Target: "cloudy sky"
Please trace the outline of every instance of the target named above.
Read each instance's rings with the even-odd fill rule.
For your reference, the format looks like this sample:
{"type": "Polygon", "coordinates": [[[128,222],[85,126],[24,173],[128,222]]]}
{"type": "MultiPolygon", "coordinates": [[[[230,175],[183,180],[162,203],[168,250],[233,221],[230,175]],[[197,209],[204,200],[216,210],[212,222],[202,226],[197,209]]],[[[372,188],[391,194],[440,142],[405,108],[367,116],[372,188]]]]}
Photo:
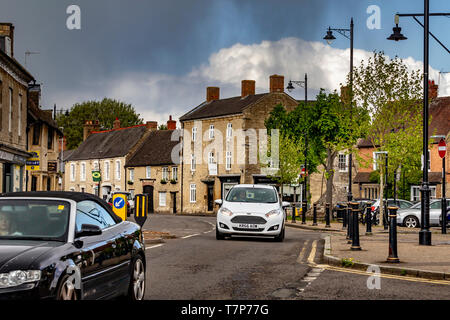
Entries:
{"type": "MultiPolygon", "coordinates": [[[[58,109],[67,109],[77,102],[108,97],[131,103],[146,121],[153,120],[164,123],[170,114],[176,119],[205,100],[206,86],[219,86],[221,98],[240,95],[240,84],[243,79],[256,79],[256,93],[268,91],[270,74],[284,74],[286,84],[289,79],[301,80],[308,74],[308,97],[313,97],[321,87],[330,90],[338,89],[349,69],[349,40],[336,33],[336,39],[330,47],[323,39],[327,28],[349,28],[350,18],[355,18],[355,65],[368,58],[374,50],[383,50],[389,57],[400,56],[413,69],[422,69],[423,49],[423,29],[411,18],[400,18],[400,26],[408,41],[396,42],[385,40],[392,32],[395,13],[423,13],[423,0],[163,0],[0,0],[0,21],[11,22],[15,24],[15,58],[24,64],[26,50],[40,53],[27,57],[26,67],[43,86],[43,106],[50,108],[56,103],[58,109]],[[81,30],[70,30],[66,27],[67,7],[74,4],[81,8],[81,30]],[[367,13],[368,6],[380,7],[380,29],[369,29],[366,22],[373,12],[367,13]]],[[[441,73],[450,70],[450,55],[430,37],[430,78],[440,83],[439,96],[450,96],[450,74],[441,73]]],[[[450,17],[431,17],[430,29],[446,46],[450,48],[450,17]]],[[[430,12],[450,12],[450,0],[431,0],[430,12]]],[[[295,98],[302,99],[304,95],[303,88],[291,93],[295,98]]]]}

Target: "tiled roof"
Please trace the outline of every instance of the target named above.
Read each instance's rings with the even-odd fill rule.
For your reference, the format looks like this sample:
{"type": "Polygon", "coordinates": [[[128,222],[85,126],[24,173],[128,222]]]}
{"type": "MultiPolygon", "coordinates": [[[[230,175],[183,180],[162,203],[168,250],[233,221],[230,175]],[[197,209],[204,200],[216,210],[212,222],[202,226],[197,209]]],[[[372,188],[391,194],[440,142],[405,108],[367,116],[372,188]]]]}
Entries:
{"type": "Polygon", "coordinates": [[[179,120],[184,121],[215,117],[237,114],[241,113],[246,107],[254,103],[269,93],[250,95],[243,97],[239,96],[225,99],[214,100],[209,102],[204,102],[198,106],[182,116],[179,120]]]}
{"type": "MultiPolygon", "coordinates": [[[[126,164],[127,167],[146,166],[173,164],[171,157],[173,148],[179,143],[178,138],[176,141],[172,141],[172,134],[176,132],[175,130],[156,130],[151,132],[138,149],[131,155],[126,164]]],[[[174,134],[174,139],[179,135],[174,134]]]]}
{"type": "Polygon", "coordinates": [[[145,125],[138,126],[127,128],[122,128],[115,130],[111,130],[103,132],[93,133],[75,150],[67,161],[112,158],[126,156],[130,151],[142,137],[147,130],[145,125]]]}

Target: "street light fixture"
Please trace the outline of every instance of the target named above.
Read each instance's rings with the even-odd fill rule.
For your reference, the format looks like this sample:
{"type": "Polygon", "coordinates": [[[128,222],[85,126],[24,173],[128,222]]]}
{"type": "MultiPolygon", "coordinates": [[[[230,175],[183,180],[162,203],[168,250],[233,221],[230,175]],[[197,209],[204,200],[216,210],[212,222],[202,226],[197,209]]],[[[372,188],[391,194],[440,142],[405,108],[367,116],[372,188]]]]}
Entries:
{"type": "Polygon", "coordinates": [[[424,70],[423,119],[423,156],[424,162],[422,183],[421,192],[421,229],[419,233],[419,245],[431,245],[430,216],[430,192],[428,176],[428,171],[426,167],[429,158],[428,151],[428,130],[429,112],[428,108],[429,102],[428,84],[429,78],[429,34],[445,49],[450,53],[450,52],[429,30],[429,16],[450,16],[450,13],[429,13],[429,0],[424,0],[424,14],[396,14],[395,19],[396,26],[394,29],[394,33],[387,39],[396,41],[401,40],[400,33],[401,28],[396,34],[396,28],[398,28],[399,17],[413,17],[415,21],[419,23],[424,29],[424,34],[423,38],[424,44],[424,49],[423,62],[424,70]],[[423,24],[415,17],[423,16],[425,20],[423,24]]]}
{"type": "MultiPolygon", "coordinates": [[[[334,28],[329,27],[326,35],[323,39],[327,41],[328,44],[331,44],[332,41],[336,39],[331,31],[336,31],[345,37],[350,40],[350,112],[350,117],[352,117],[352,111],[353,89],[352,90],[353,82],[353,33],[354,27],[353,18],[351,18],[350,29],[334,28]]],[[[349,168],[348,172],[349,174],[348,181],[349,179],[348,190],[348,202],[351,202],[353,198],[352,193],[352,154],[350,151],[349,156],[349,168]]],[[[350,204],[348,207],[350,208],[350,204]]]]}

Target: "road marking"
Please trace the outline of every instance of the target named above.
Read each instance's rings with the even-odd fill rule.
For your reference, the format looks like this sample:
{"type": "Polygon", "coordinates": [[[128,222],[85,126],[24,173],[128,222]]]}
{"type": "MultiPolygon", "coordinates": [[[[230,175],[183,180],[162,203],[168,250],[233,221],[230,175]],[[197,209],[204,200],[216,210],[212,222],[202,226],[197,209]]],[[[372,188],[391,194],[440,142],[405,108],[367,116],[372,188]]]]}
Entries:
{"type": "Polygon", "coordinates": [[[318,240],[314,240],[310,254],[308,258],[308,263],[313,264],[314,264],[314,260],[316,252],[317,244],[318,240]]]}
{"type": "Polygon", "coordinates": [[[163,244],[156,244],[158,245],[151,246],[146,248],[146,250],[159,247],[163,246],[163,244]]]}
{"type": "Polygon", "coordinates": [[[304,258],[304,255],[308,246],[308,245],[310,242],[310,240],[306,240],[308,241],[305,241],[302,249],[297,259],[297,263],[302,263],[304,258]]]}
{"type": "Polygon", "coordinates": [[[182,237],[182,239],[186,239],[192,237],[200,235],[201,234],[196,233],[198,234],[195,234],[189,235],[182,237]]]}
{"type": "MultiPolygon", "coordinates": [[[[420,282],[432,284],[450,285],[450,281],[444,280],[435,280],[419,278],[415,278],[406,276],[400,276],[388,274],[380,274],[379,276],[383,278],[399,280],[415,282],[420,282]]],[[[373,273],[369,273],[361,270],[349,269],[334,266],[326,265],[316,265],[316,266],[327,270],[340,272],[351,273],[360,275],[367,276],[373,275],[373,273]]]]}

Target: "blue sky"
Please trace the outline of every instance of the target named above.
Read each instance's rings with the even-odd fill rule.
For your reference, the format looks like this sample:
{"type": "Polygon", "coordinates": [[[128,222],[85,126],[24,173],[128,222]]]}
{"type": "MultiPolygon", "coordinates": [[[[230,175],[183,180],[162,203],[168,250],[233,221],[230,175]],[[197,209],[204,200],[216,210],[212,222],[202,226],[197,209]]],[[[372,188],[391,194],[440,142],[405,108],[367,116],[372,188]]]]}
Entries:
{"type": "MultiPolygon", "coordinates": [[[[344,81],[348,60],[349,41],[336,33],[337,40],[328,48],[322,39],[328,26],[336,28],[348,28],[351,16],[355,23],[355,53],[355,65],[374,50],[382,50],[391,57],[397,55],[411,62],[411,67],[418,67],[423,57],[423,29],[411,18],[401,18],[400,26],[408,41],[396,42],[385,40],[392,32],[395,12],[410,13],[423,12],[423,1],[419,0],[295,0],[167,0],[163,1],[133,0],[38,0],[1,0],[0,21],[11,22],[15,24],[15,58],[24,63],[25,50],[41,52],[28,58],[27,67],[43,86],[43,104],[47,107],[69,108],[73,103],[89,99],[100,99],[106,96],[132,103],[145,120],[165,121],[170,113],[177,118],[204,100],[205,87],[209,85],[221,86],[221,97],[240,95],[240,79],[256,79],[258,92],[267,91],[269,75],[275,73],[284,74],[286,78],[301,79],[306,71],[310,80],[311,96],[322,87],[331,90],[339,88],[338,83],[344,81]],[[66,9],[71,3],[81,7],[81,30],[67,30],[66,25],[66,9]],[[369,30],[366,25],[369,15],[366,11],[370,5],[378,5],[381,11],[381,30],[369,30]]],[[[430,37],[430,65],[435,72],[430,75],[437,81],[437,71],[450,71],[450,55],[430,37]]],[[[450,48],[450,17],[431,17],[430,30],[450,48]]],[[[450,0],[430,0],[431,12],[450,12],[450,0]]],[[[450,95],[450,74],[441,79],[441,94],[450,95]]],[[[299,90],[292,95],[300,99],[303,92],[299,90]]]]}

